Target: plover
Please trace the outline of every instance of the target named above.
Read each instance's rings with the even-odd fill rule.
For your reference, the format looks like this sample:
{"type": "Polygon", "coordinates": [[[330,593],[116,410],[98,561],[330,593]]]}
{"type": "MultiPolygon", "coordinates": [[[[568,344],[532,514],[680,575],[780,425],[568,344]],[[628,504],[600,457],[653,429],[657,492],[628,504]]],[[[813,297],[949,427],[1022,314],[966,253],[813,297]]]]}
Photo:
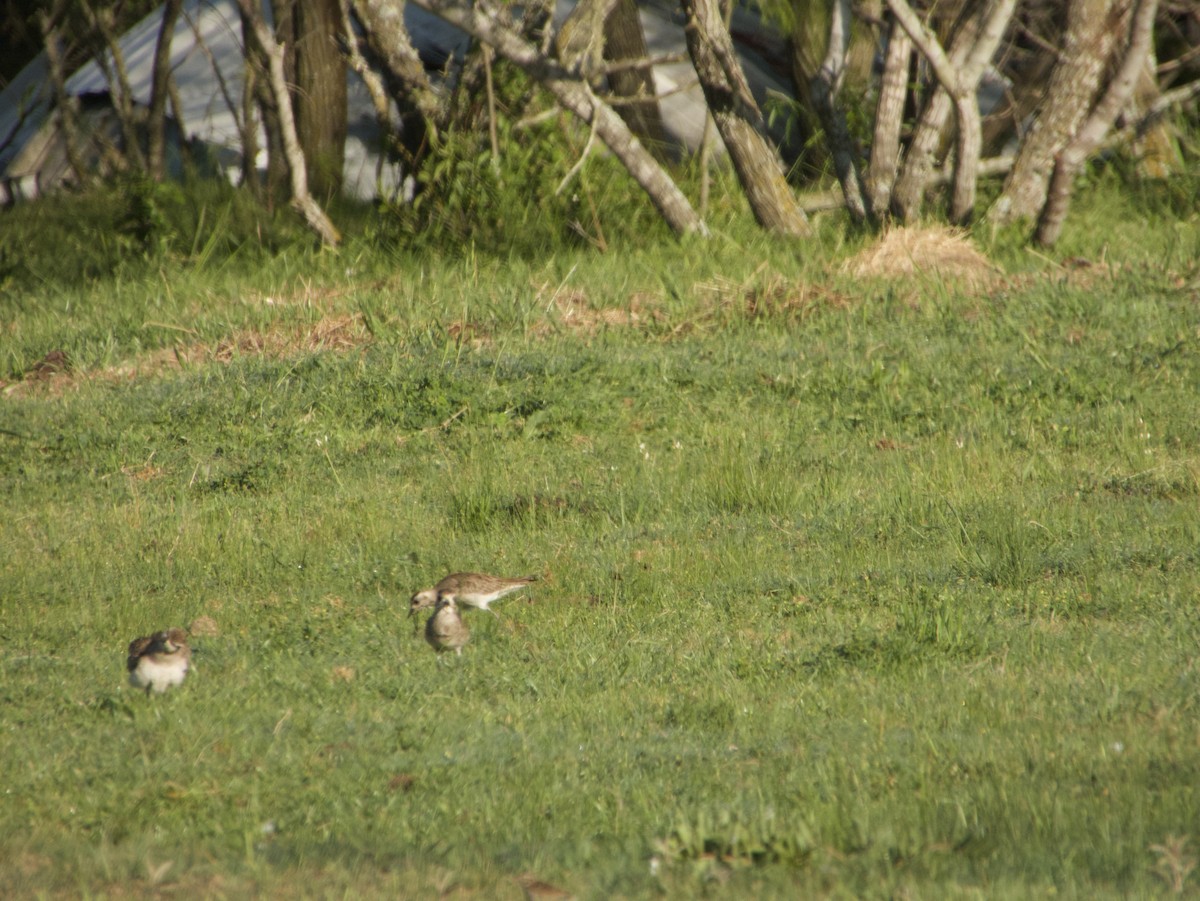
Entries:
{"type": "Polygon", "coordinates": [[[467,607],[485,610],[498,617],[489,604],[538,580],[537,575],[515,578],[506,578],[478,573],[453,573],[442,579],[434,587],[417,592],[410,598],[410,616],[421,610],[435,606],[439,597],[445,592],[452,592],[458,604],[467,607]]]}
{"type": "Polygon", "coordinates": [[[523,890],[528,901],[572,901],[575,896],[569,891],[539,879],[531,873],[526,873],[515,878],[523,890]]]}
{"type": "Polygon", "coordinates": [[[453,592],[444,591],[439,595],[434,613],[427,619],[425,635],[427,641],[438,653],[450,650],[461,656],[462,647],[468,642],[470,635],[469,630],[462,621],[453,592]]]}
{"type": "Polygon", "coordinates": [[[161,694],[170,687],[182,684],[190,668],[190,649],[187,642],[187,634],[182,628],[173,628],[138,638],[129,644],[127,655],[127,666],[130,684],[137,688],[145,688],[148,695],[152,690],[161,694]]]}

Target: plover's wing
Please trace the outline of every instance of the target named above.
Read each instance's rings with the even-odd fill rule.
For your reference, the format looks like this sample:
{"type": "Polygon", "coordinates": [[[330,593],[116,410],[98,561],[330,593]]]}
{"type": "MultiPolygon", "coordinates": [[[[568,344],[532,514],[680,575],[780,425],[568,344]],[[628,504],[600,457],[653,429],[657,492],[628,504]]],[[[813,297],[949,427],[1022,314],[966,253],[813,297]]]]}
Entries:
{"type": "Polygon", "coordinates": [[[154,639],[154,636],[145,636],[134,639],[129,645],[127,651],[127,670],[132,673],[137,667],[140,660],[148,651],[154,639]]]}

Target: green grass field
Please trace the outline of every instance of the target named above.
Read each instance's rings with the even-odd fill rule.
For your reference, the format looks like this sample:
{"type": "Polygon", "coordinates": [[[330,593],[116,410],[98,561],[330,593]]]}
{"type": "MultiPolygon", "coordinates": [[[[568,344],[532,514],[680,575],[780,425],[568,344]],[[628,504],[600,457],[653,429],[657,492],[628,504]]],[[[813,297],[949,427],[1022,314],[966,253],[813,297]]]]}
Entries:
{"type": "Polygon", "coordinates": [[[931,277],[860,280],[841,267],[865,242],[829,228],[801,247],[727,229],[708,242],[650,241],[603,254],[558,252],[541,262],[464,254],[445,260],[353,249],[221,265],[202,255],[64,285],[44,270],[0,298],[0,772],[0,895],[7,897],[523,897],[517,878],[529,873],[582,897],[1089,898],[1193,895],[1200,830],[1200,276],[1197,216],[1139,215],[1112,193],[1083,203],[1056,259],[977,235],[1005,271],[974,285],[931,277]],[[468,610],[473,636],[462,657],[437,658],[406,618],[408,596],[451,570],[543,575],[533,591],[497,603],[500,619],[468,610]],[[194,638],[194,672],[180,689],[149,698],[125,684],[124,650],[132,637],[209,616],[220,634],[194,638]],[[22,376],[54,349],[71,360],[70,372],[22,376]]]}

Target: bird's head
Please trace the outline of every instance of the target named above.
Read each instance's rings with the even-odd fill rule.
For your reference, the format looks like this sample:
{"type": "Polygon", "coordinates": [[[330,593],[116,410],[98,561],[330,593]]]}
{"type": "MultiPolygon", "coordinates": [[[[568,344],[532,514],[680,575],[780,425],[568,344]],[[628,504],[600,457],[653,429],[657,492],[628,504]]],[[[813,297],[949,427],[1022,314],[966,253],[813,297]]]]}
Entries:
{"type": "Polygon", "coordinates": [[[169,653],[174,653],[187,646],[187,632],[181,628],[175,627],[160,633],[160,643],[163,649],[169,653]]]}
{"type": "Polygon", "coordinates": [[[409,613],[410,617],[420,611],[426,609],[435,607],[437,599],[437,594],[434,589],[425,589],[412,595],[410,600],[409,613]]]}

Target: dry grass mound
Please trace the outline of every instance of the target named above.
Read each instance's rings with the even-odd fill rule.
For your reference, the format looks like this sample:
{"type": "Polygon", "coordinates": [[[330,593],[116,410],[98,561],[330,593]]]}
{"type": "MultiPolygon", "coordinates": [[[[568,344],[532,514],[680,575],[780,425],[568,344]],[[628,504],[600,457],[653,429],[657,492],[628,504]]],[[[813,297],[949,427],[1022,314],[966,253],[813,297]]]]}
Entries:
{"type": "Polygon", "coordinates": [[[928,227],[901,227],[889,229],[878,243],[858,253],[844,264],[843,271],[859,278],[906,279],[916,277],[931,277],[975,287],[984,287],[999,274],[998,270],[964,233],[944,226],[928,227]]]}

